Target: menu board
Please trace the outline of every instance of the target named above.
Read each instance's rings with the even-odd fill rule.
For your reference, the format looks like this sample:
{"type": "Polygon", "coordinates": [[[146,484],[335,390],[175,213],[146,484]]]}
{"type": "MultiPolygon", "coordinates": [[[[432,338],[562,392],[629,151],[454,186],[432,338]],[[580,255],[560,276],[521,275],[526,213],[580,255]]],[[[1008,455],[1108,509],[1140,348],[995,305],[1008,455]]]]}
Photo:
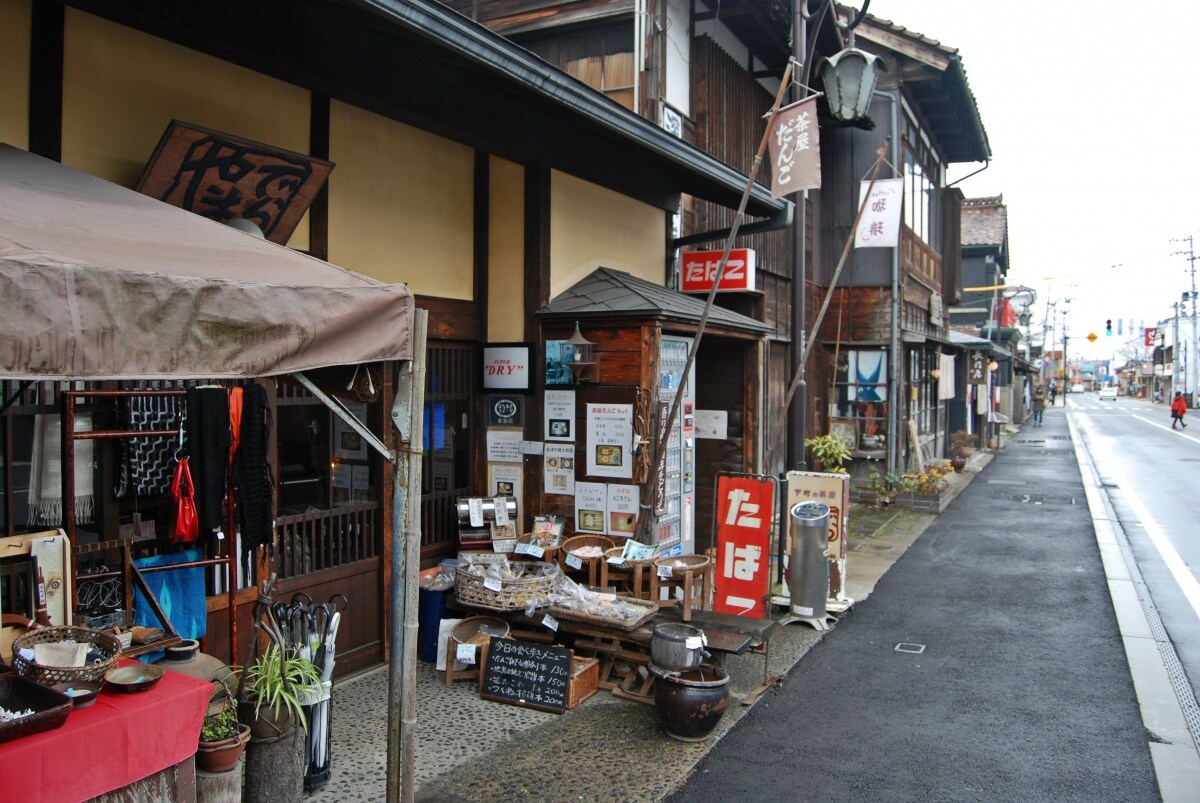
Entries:
{"type": "Polygon", "coordinates": [[[485,699],[562,714],[567,705],[572,654],[567,648],[492,636],[490,642],[480,688],[480,696],[485,699]]]}

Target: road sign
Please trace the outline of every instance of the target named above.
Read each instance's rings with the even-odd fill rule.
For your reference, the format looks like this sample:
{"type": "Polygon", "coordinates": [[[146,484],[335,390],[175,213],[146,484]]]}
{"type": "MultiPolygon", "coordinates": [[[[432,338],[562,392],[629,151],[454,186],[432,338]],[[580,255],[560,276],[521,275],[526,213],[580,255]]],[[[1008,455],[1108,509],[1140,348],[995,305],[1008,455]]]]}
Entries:
{"type": "Polygon", "coordinates": [[[1099,337],[1094,333],[1090,333],[1086,336],[1090,343],[1094,343],[1099,337]]]}

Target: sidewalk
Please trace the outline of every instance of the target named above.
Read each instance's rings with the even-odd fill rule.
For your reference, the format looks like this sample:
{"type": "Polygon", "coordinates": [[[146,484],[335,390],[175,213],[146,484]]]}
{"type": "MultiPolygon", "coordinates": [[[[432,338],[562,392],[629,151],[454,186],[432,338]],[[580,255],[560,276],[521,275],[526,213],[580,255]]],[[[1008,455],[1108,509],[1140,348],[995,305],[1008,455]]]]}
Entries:
{"type": "MultiPolygon", "coordinates": [[[[420,662],[417,675],[417,785],[419,801],[646,801],[662,799],[683,783],[700,759],[752,709],[737,702],[763,682],[765,661],[760,655],[730,656],[726,666],[731,676],[731,704],[717,730],[705,743],[688,744],[666,737],[654,708],[618,699],[603,690],[575,710],[557,715],[480,700],[476,685],[463,681],[449,687],[430,664],[420,662]]],[[[313,803],[384,800],[386,785],[386,728],[387,672],[382,667],[338,683],[333,692],[333,777],[324,787],[304,797],[313,803]]],[[[876,508],[854,504],[850,511],[846,594],[855,601],[851,615],[871,593],[881,577],[938,516],[890,507],[876,508]]],[[[824,635],[801,623],[777,629],[771,639],[768,675],[786,674],[824,635]]],[[[951,478],[953,489],[960,493],[993,456],[977,452],[963,474],[951,478]]],[[[772,698],[770,691],[754,707],[772,698]]]]}
{"type": "Polygon", "coordinates": [[[976,479],[894,564],[867,599],[797,666],[766,705],[756,706],[737,729],[715,745],[670,803],[741,800],[900,801],[1194,801],[1196,785],[1177,785],[1157,772],[1151,749],[1164,740],[1143,716],[1170,688],[1136,688],[1109,586],[1114,573],[1102,559],[1091,501],[1095,490],[1079,467],[1088,458],[1074,447],[1065,410],[1047,409],[1044,427],[1024,426],[976,479]]]}

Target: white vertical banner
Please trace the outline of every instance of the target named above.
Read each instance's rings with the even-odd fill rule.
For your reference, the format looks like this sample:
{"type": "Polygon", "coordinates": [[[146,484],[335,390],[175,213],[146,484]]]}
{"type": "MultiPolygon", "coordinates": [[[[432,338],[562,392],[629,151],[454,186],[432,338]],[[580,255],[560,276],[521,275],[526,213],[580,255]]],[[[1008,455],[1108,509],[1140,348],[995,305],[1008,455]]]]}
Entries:
{"type": "Polygon", "coordinates": [[[861,206],[870,187],[870,196],[866,201],[855,235],[855,248],[882,247],[897,247],[899,240],[899,231],[903,197],[903,179],[876,180],[874,186],[868,181],[861,182],[859,202],[861,206]]]}
{"type": "Polygon", "coordinates": [[[781,109],[775,116],[769,140],[769,151],[772,167],[771,193],[773,198],[779,198],[787,194],[806,189],[819,189],[821,185],[819,138],[816,109],[816,95],[781,109]]]}

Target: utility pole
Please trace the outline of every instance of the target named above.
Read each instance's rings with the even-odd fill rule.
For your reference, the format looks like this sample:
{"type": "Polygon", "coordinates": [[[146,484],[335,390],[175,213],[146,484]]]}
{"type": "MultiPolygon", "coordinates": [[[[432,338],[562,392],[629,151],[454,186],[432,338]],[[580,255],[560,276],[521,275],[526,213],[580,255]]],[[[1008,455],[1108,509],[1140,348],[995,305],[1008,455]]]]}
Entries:
{"type": "MultiPolygon", "coordinates": [[[[1192,392],[1194,397],[1200,378],[1196,370],[1200,365],[1200,359],[1196,359],[1200,351],[1200,332],[1197,328],[1196,254],[1194,248],[1194,235],[1189,235],[1186,239],[1188,246],[1187,252],[1178,251],[1174,254],[1185,256],[1189,262],[1191,311],[1190,355],[1186,360],[1186,374],[1184,378],[1184,393],[1192,392]]],[[[1175,349],[1179,347],[1178,334],[1178,316],[1187,307],[1184,303],[1177,307],[1175,324],[1176,340],[1175,349]]],[[[1182,301],[1186,302],[1190,294],[1184,292],[1182,301]]],[[[1185,242],[1182,237],[1175,242],[1185,242]]],[[[1193,404],[1197,401],[1193,397],[1193,404]]]]}

